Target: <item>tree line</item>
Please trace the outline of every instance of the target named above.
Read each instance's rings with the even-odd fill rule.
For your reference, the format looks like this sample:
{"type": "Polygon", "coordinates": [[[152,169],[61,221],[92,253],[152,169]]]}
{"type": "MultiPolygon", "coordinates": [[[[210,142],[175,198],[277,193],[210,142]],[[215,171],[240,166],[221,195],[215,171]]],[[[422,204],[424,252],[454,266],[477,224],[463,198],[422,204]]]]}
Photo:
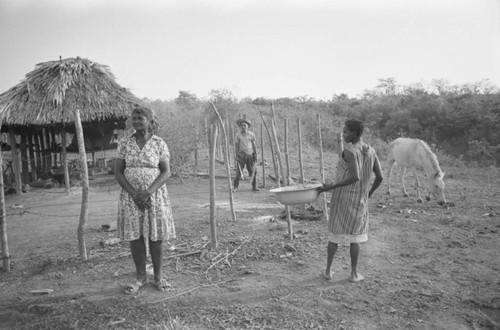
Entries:
{"type": "MultiPolygon", "coordinates": [[[[372,89],[365,90],[363,94],[356,97],[350,97],[346,94],[333,95],[331,100],[319,100],[306,96],[272,99],[262,97],[238,99],[227,89],[213,89],[208,97],[228,119],[232,124],[243,115],[255,122],[253,129],[258,135],[262,119],[266,119],[271,113],[271,104],[274,108],[278,121],[286,118],[292,123],[300,119],[303,132],[303,142],[311,146],[317,146],[317,116],[320,115],[324,149],[334,149],[336,133],[341,131],[345,118],[355,118],[363,120],[366,124],[366,137],[372,141],[378,141],[383,144],[399,137],[419,138],[425,141],[435,149],[460,160],[478,165],[500,165],[500,89],[487,80],[461,85],[453,85],[443,79],[435,79],[427,86],[421,83],[406,85],[399,85],[394,78],[384,78],[372,89]]],[[[204,124],[212,111],[207,99],[203,99],[188,91],[180,91],[178,97],[172,100],[145,100],[155,110],[160,123],[160,135],[166,138],[170,147],[184,156],[178,161],[180,169],[190,156],[188,151],[194,147],[197,138],[200,144],[206,143],[204,124]]],[[[290,134],[292,148],[297,142],[290,134]]]]}

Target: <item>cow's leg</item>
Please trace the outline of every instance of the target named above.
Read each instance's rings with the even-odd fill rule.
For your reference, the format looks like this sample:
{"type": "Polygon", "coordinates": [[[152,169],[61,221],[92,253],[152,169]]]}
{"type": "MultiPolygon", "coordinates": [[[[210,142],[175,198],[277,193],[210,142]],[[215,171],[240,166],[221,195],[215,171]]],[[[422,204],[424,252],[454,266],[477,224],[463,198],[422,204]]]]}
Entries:
{"type": "Polygon", "coordinates": [[[417,171],[415,167],[412,167],[412,171],[415,181],[416,188],[417,194],[418,197],[417,202],[422,203],[423,201],[423,200],[420,193],[420,183],[418,178],[417,171]]]}
{"type": "Polygon", "coordinates": [[[406,171],[406,167],[402,166],[399,166],[400,172],[400,179],[402,192],[404,197],[409,197],[409,196],[406,190],[404,182],[404,178],[406,171]]]}

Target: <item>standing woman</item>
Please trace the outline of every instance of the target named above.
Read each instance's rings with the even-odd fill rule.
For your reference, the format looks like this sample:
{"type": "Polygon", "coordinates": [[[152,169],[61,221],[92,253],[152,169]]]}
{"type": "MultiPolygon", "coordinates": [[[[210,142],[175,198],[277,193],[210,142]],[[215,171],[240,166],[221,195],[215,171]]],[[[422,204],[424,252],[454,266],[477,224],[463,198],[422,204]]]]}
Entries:
{"type": "Polygon", "coordinates": [[[125,293],[130,294],[137,292],[140,288],[148,282],[146,271],[146,248],[149,244],[154,273],[154,284],[159,291],[165,291],[172,287],[162,276],[162,242],[175,237],[175,228],[167,188],[165,184],[170,174],[169,160],[170,156],[167,144],[159,137],[153,134],[153,129],[156,124],[152,110],[138,105],[132,112],[131,119],[135,133],[120,140],[118,144],[118,157],[115,164],[115,172],[116,178],[122,189],[119,197],[117,227],[117,235],[120,239],[129,241],[132,256],[136,269],[136,281],[126,286],[125,293]]]}
{"type": "Polygon", "coordinates": [[[342,156],[338,162],[335,183],[318,188],[320,192],[325,192],[333,189],[328,227],[329,235],[329,240],[327,248],[327,262],[326,269],[323,275],[327,280],[332,278],[331,265],[339,244],[350,243],[351,271],[350,281],[355,282],[362,280],[363,276],[357,272],[357,265],[360,249],[360,243],[368,240],[368,229],[369,225],[368,212],[368,199],[380,185],[383,179],[378,158],[374,149],[361,141],[364,128],[364,122],[357,120],[351,119],[346,121],[343,130],[343,139],[349,145],[342,151],[342,156]],[[376,175],[370,189],[370,181],[372,173],[376,175]]]}

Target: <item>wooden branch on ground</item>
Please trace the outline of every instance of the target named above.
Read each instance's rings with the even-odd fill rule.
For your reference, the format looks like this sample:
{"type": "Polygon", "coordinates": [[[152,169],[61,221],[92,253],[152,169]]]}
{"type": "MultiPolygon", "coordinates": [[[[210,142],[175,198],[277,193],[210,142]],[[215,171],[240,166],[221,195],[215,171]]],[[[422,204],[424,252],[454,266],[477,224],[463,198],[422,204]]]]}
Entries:
{"type": "Polygon", "coordinates": [[[246,243],[244,242],[234,250],[233,251],[222,258],[218,260],[209,267],[208,268],[205,273],[205,276],[208,277],[208,274],[209,270],[219,263],[223,260],[225,260],[230,256],[234,254],[246,243]]]}

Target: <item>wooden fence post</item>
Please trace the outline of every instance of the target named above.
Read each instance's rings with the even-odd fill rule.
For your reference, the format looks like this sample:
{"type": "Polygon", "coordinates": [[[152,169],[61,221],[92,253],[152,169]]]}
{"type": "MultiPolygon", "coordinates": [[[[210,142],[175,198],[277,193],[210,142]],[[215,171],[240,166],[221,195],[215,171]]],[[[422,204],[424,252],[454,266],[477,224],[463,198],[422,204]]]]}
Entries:
{"type": "MultiPolygon", "coordinates": [[[[325,183],[324,166],[323,150],[322,145],[321,123],[321,118],[319,113],[317,116],[318,124],[318,135],[319,141],[320,161],[320,169],[321,181],[323,184],[325,183]]],[[[329,218],[329,214],[328,210],[327,193],[323,194],[324,206],[324,211],[325,217],[328,222],[329,218]]]]}

